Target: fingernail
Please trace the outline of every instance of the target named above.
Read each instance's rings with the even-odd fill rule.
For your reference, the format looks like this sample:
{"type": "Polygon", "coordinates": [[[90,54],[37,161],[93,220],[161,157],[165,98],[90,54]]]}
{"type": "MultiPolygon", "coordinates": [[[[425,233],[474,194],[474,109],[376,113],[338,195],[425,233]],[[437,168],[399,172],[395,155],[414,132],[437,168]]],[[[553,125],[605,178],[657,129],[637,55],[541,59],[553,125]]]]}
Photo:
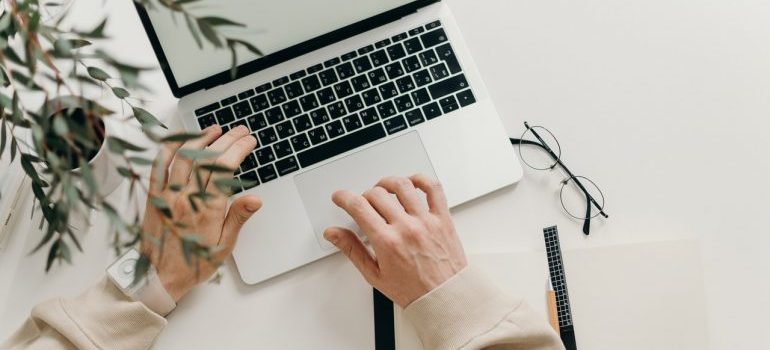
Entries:
{"type": "Polygon", "coordinates": [[[336,245],[338,238],[337,236],[331,233],[331,231],[326,231],[328,232],[324,232],[324,238],[331,243],[336,245]]]}
{"type": "Polygon", "coordinates": [[[247,127],[243,125],[239,125],[236,129],[237,129],[241,132],[247,132],[249,131],[247,127]]]}
{"type": "Polygon", "coordinates": [[[256,212],[259,208],[260,207],[256,204],[248,204],[245,206],[246,210],[247,210],[251,212],[256,212]]]}

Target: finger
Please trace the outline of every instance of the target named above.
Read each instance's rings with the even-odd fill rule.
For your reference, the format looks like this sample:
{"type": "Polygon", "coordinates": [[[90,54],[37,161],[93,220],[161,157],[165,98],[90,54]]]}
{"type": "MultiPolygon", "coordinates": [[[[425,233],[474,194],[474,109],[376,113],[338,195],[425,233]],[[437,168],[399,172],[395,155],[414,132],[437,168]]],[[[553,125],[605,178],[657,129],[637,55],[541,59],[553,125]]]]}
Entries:
{"type": "Polygon", "coordinates": [[[428,208],[425,202],[419,195],[414,185],[410,179],[399,177],[386,177],[378,182],[377,186],[382,187],[390,193],[395,194],[406,212],[410,214],[420,214],[428,211],[428,208]]]}
{"type": "Polygon", "coordinates": [[[346,190],[335,192],[332,196],[332,201],[339,207],[346,211],[352,217],[355,222],[369,238],[370,240],[374,241],[376,237],[387,229],[387,223],[363,196],[362,196],[346,190]]]}
{"type": "Polygon", "coordinates": [[[262,207],[262,202],[260,198],[255,196],[248,195],[240,197],[233,202],[230,207],[225,218],[218,244],[221,248],[218,257],[220,261],[228,257],[234,248],[239,234],[243,226],[251,217],[255,213],[262,207]]]}
{"type": "Polygon", "coordinates": [[[365,192],[363,195],[376,211],[385,219],[387,223],[391,224],[407,216],[404,207],[398,202],[397,198],[380,186],[376,186],[365,192]]]}
{"type": "Polygon", "coordinates": [[[410,178],[414,185],[426,194],[429,207],[431,212],[435,214],[448,214],[449,212],[446,197],[441,184],[438,180],[427,176],[423,174],[418,174],[411,177],[410,178]]]}
{"type": "Polygon", "coordinates": [[[232,129],[223,135],[211,144],[208,149],[215,152],[224,152],[228,149],[237,141],[241,138],[249,134],[249,129],[245,126],[241,125],[232,129]]]}
{"type": "MultiPolygon", "coordinates": [[[[257,142],[255,138],[250,135],[246,135],[234,142],[224,153],[219,156],[215,162],[217,165],[232,169],[237,169],[247,156],[255,149],[257,142]]],[[[217,193],[223,192],[216,185],[216,180],[223,179],[233,179],[233,173],[228,173],[218,172],[213,174],[206,174],[203,178],[203,182],[207,183],[206,192],[217,193]]]]}
{"type": "MultiPolygon", "coordinates": [[[[175,184],[184,186],[188,184],[190,180],[190,176],[193,166],[193,160],[189,158],[177,154],[174,158],[170,171],[168,183],[171,184],[175,184]]],[[[217,124],[203,130],[201,137],[185,142],[181,147],[181,149],[188,149],[199,150],[208,146],[220,137],[222,129],[217,124]]]]}
{"type": "Polygon", "coordinates": [[[156,195],[160,193],[166,186],[168,175],[168,170],[175,154],[182,144],[177,142],[173,143],[164,143],[160,148],[157,156],[152,165],[150,179],[150,193],[156,195]]]}
{"type": "Polygon", "coordinates": [[[359,271],[370,284],[376,284],[379,274],[379,268],[377,263],[373,257],[355,233],[347,229],[335,227],[330,227],[324,231],[324,238],[337,247],[351,262],[359,271]]]}

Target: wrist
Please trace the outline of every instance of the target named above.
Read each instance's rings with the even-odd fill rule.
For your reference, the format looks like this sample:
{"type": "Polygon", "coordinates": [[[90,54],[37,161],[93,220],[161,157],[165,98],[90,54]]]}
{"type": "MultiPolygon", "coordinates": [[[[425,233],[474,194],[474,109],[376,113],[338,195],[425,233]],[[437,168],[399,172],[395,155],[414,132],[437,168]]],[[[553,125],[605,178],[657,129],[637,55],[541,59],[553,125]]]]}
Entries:
{"type": "Polygon", "coordinates": [[[109,280],[125,295],[131,300],[143,303],[149,309],[164,317],[176,307],[176,301],[166,289],[157,273],[156,269],[151,264],[147,272],[139,281],[134,281],[134,270],[137,262],[140,256],[138,252],[132,249],[122,256],[115,262],[107,268],[106,272],[109,280]]]}

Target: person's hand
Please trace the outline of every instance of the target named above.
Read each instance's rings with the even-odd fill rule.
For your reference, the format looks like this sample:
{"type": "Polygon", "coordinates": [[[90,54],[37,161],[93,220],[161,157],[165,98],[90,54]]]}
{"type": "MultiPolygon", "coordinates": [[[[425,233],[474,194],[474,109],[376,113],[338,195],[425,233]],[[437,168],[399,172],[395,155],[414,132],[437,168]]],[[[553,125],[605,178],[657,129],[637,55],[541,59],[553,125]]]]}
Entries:
{"type": "Polygon", "coordinates": [[[333,193],[332,200],[352,217],[371,243],[373,254],[354,233],[344,228],[334,227],[328,228],[324,233],[325,238],[345,254],[361,273],[368,283],[379,290],[397,304],[403,308],[443,283],[467,266],[466,258],[451,217],[443,190],[439,182],[424,175],[416,175],[409,178],[391,177],[383,179],[373,188],[360,195],[344,190],[333,193]],[[427,204],[419,194],[418,189],[427,195],[427,204]]]}
{"type": "Polygon", "coordinates": [[[198,284],[208,279],[222,262],[231,254],[242,226],[263,204],[257,196],[241,196],[228,207],[228,196],[220,191],[214,183],[214,179],[233,178],[233,173],[209,173],[201,174],[207,192],[214,195],[205,202],[195,198],[196,212],[188,200],[188,194],[199,192],[193,169],[193,161],[176,152],[180,149],[205,149],[221,153],[213,163],[231,169],[236,169],[257,145],[256,139],[250,135],[248,129],[242,126],[234,128],[220,138],[222,131],[218,125],[203,130],[202,137],[184,143],[168,144],[162,147],[153,166],[148,199],[143,225],[144,234],[152,236],[156,242],[151,242],[149,237],[144,238],[141,245],[142,253],[148,256],[167,292],[177,301],[198,284]],[[197,235],[202,246],[216,248],[210,260],[193,258],[193,266],[189,265],[184,256],[180,237],[186,235],[197,235]],[[176,234],[163,234],[164,214],[151,203],[153,197],[163,199],[168,205],[174,221],[183,224],[176,228],[176,234]],[[162,251],[159,243],[164,240],[162,251]]]}

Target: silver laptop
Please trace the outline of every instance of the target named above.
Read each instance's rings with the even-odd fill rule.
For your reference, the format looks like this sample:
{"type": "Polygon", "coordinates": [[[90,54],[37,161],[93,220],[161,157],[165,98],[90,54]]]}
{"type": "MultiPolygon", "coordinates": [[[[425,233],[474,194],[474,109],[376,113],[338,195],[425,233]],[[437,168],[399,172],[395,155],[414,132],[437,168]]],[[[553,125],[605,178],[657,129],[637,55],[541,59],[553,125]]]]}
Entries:
{"type": "Polygon", "coordinates": [[[176,23],[164,11],[138,11],[171,88],[179,99],[179,113],[186,129],[194,132],[217,123],[226,130],[242,124],[250,128],[259,145],[236,172],[236,176],[259,183],[252,188],[244,188],[237,196],[247,193],[263,197],[264,207],[245,226],[233,255],[240,275],[246,283],[255,284],[329,255],[337,251],[321,237],[325,228],[334,225],[357,229],[351,219],[331,203],[331,194],[339,188],[362,192],[386,175],[407,176],[421,172],[442,181],[451,207],[516,182],[521,178],[521,169],[502,124],[448,6],[440,0],[295,0],[273,1],[239,0],[196,1],[198,13],[224,17],[247,25],[242,28],[226,28],[228,36],[244,39],[265,53],[261,58],[245,50],[238,52],[238,77],[230,78],[231,57],[228,50],[199,49],[182,20],[176,23]]]}

